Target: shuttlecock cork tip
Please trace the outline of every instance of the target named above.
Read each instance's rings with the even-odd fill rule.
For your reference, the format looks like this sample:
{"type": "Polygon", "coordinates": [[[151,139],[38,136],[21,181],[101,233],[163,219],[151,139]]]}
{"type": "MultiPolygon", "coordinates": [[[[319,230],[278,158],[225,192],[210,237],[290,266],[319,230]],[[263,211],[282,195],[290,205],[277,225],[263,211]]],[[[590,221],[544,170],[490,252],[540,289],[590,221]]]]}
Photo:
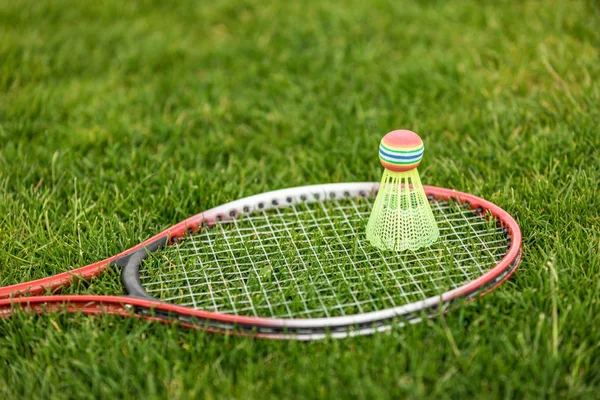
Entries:
{"type": "Polygon", "coordinates": [[[387,169],[394,172],[403,172],[411,170],[418,166],[423,156],[424,150],[423,140],[414,132],[407,130],[395,130],[386,134],[382,139],[379,148],[379,156],[381,164],[387,169]]]}

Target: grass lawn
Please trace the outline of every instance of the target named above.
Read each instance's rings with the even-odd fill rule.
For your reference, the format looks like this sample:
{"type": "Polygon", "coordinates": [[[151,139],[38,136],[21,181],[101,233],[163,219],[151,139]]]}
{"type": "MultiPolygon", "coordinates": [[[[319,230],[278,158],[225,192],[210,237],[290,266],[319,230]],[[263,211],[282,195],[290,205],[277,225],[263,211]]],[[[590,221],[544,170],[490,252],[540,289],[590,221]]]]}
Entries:
{"type": "MultiPolygon", "coordinates": [[[[600,51],[600,8],[595,1],[516,1],[510,2],[372,1],[301,2],[216,0],[211,2],[107,1],[0,1],[0,286],[42,277],[106,258],[197,212],[248,195],[291,186],[333,182],[379,180],[382,169],[376,157],[380,136],[400,126],[421,133],[427,149],[420,170],[424,183],[473,193],[500,205],[518,220],[524,235],[522,265],[510,281],[484,299],[427,322],[376,336],[308,343],[274,342],[221,336],[140,321],[105,316],[25,315],[0,321],[0,398],[360,398],[542,398],[597,398],[600,388],[600,51]]],[[[88,293],[115,292],[115,285],[90,284],[88,293]]]]}

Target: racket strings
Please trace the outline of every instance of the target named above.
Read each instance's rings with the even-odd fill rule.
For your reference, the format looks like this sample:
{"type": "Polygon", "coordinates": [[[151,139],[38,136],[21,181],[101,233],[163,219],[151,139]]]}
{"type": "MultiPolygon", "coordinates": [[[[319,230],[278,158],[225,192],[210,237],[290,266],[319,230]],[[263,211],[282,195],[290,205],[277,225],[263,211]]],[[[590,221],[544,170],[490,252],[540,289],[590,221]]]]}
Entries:
{"type": "Polygon", "coordinates": [[[210,229],[203,229],[179,244],[155,253],[140,269],[140,281],[149,294],[164,301],[217,312],[268,317],[328,317],[368,312],[411,303],[444,293],[479,276],[497,264],[507,252],[508,238],[494,218],[487,218],[456,203],[432,201],[431,205],[439,225],[441,239],[431,247],[414,252],[380,252],[365,241],[364,230],[372,204],[369,198],[331,199],[313,204],[300,203],[255,213],[219,223],[210,229]]]}

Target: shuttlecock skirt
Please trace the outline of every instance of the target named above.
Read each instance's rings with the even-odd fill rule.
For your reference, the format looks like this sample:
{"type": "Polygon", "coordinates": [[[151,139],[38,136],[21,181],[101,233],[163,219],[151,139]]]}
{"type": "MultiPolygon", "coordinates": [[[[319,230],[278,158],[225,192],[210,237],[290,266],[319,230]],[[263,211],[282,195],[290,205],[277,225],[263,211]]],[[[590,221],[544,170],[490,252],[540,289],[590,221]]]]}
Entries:
{"type": "Polygon", "coordinates": [[[379,190],[373,206],[366,230],[367,238],[372,245],[383,250],[392,250],[396,251],[413,250],[432,245],[439,237],[439,230],[421,182],[417,169],[403,172],[394,172],[386,169],[383,174],[379,190]]]}

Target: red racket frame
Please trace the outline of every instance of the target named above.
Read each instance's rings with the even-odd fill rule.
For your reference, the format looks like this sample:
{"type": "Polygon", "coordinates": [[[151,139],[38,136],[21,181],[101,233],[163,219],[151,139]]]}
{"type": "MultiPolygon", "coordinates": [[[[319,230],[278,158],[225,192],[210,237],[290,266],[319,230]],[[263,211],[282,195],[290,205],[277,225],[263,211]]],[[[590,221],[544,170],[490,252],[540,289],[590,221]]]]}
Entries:
{"type": "MultiPolygon", "coordinates": [[[[301,331],[289,335],[285,334],[287,320],[268,318],[240,316],[193,309],[152,300],[123,296],[79,295],[41,295],[48,292],[53,294],[68,286],[76,279],[88,279],[96,277],[106,270],[109,265],[125,260],[131,255],[150,246],[156,247],[157,242],[166,242],[170,244],[184,237],[188,232],[203,229],[203,225],[213,225],[228,205],[240,205],[243,199],[195,215],[171,227],[133,247],[109,258],[77,269],[41,279],[0,288],[0,317],[10,317],[17,308],[36,313],[63,311],[90,314],[112,314],[168,322],[177,322],[185,326],[213,331],[238,333],[270,338],[290,338],[311,339],[324,336],[325,332],[306,332],[306,338],[301,331]]],[[[428,186],[424,186],[426,193],[436,199],[453,200],[468,205],[474,210],[488,211],[501,222],[506,229],[511,242],[509,250],[503,259],[494,267],[478,278],[440,296],[439,303],[423,308],[415,307],[415,311],[406,314],[409,323],[421,320],[418,311],[437,309],[439,305],[445,305],[458,299],[472,300],[491,291],[512,276],[520,264],[522,235],[519,227],[515,220],[505,211],[491,202],[469,194],[449,189],[428,186]]],[[[316,185],[303,188],[341,187],[345,185],[370,185],[372,190],[377,190],[378,183],[354,183],[348,184],[316,185]]],[[[340,336],[352,335],[351,331],[340,332],[340,336]]],[[[375,326],[372,330],[383,330],[375,326]]],[[[263,194],[283,192],[277,191],[263,194]]]]}

